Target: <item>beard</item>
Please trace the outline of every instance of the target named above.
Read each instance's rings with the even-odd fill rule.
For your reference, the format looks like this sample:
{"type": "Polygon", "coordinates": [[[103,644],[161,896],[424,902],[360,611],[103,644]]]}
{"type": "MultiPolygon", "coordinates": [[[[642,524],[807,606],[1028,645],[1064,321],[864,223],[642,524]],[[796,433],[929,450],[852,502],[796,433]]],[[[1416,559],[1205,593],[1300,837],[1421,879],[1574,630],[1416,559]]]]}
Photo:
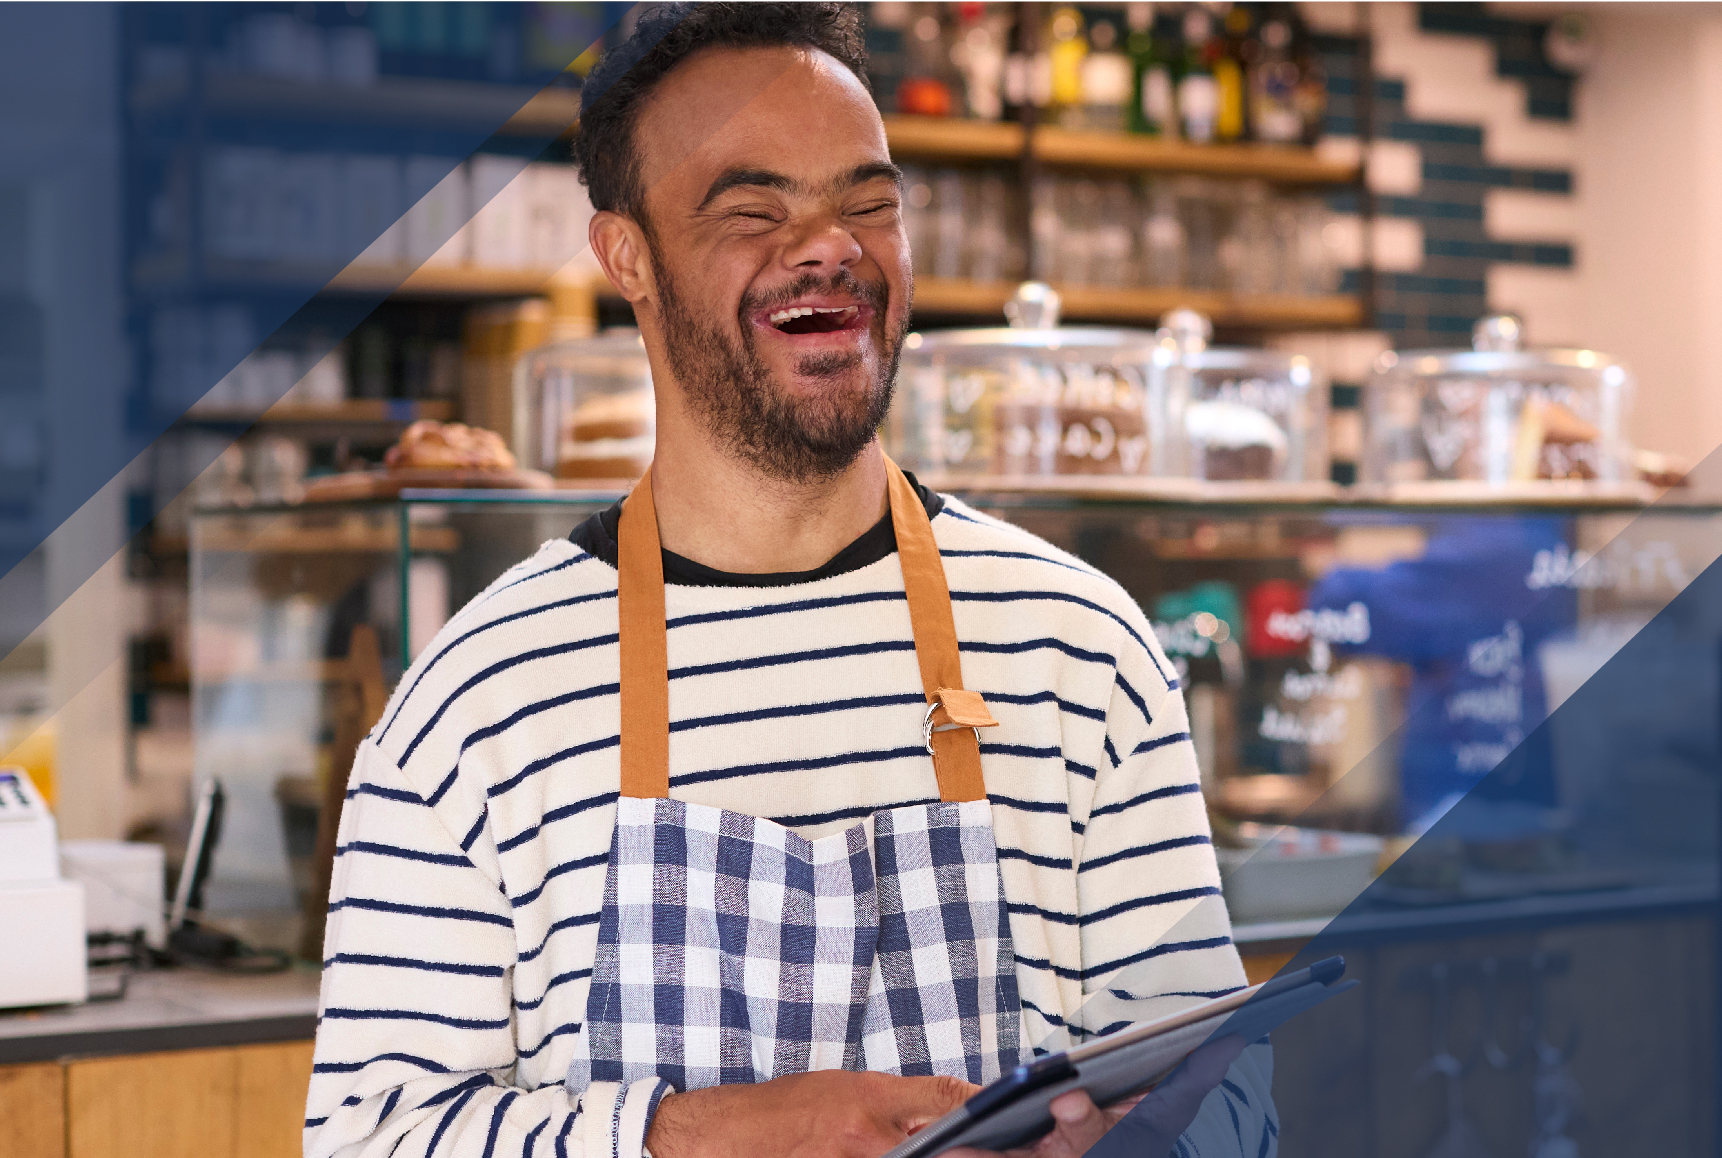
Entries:
{"type": "Polygon", "coordinates": [[[767,294],[746,293],[738,305],[735,335],[694,315],[652,243],[650,251],[660,296],[660,314],[670,367],[690,403],[724,449],[768,477],[792,484],[831,480],[852,465],[874,437],[889,411],[905,325],[888,328],[886,284],[864,282],[845,269],[827,278],[807,274],[767,294]],[[811,398],[799,397],[775,382],[771,370],[759,356],[749,318],[761,310],[817,292],[850,294],[872,307],[872,337],[883,356],[874,375],[855,383],[865,372],[866,360],[862,352],[830,352],[803,357],[794,367],[798,376],[821,381],[830,388],[811,398]]]}

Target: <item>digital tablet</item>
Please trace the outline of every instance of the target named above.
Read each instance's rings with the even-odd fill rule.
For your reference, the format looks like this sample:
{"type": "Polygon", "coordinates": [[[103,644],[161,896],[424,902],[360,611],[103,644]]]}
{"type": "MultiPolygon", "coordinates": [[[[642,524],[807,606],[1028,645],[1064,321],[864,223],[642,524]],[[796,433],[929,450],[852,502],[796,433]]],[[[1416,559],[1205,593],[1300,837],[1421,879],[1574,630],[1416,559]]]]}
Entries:
{"type": "Polygon", "coordinates": [[[1333,957],[1279,978],[1021,1065],[969,1099],[965,1104],[909,1137],[883,1158],[928,1158],[960,1146],[999,1151],[1025,1145],[1047,1133],[1054,1125],[1049,1103],[1060,1095],[1080,1088],[1101,1108],[1144,1091],[1169,1075],[1187,1055],[1209,1040],[1234,1035],[1256,1042],[1289,1018],[1360,984],[1355,980],[1340,982],[1346,966],[1342,957],[1333,957]]]}

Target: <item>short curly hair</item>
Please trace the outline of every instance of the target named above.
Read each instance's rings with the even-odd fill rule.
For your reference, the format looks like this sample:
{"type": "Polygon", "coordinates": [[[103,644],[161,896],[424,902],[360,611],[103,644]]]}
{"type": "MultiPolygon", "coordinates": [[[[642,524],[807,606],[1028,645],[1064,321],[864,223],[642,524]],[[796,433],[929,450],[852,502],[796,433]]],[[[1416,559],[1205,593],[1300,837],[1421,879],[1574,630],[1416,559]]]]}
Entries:
{"type": "Polygon", "coordinates": [[[689,56],[706,48],[803,47],[823,51],[847,67],[869,89],[862,17],[857,6],[849,3],[711,3],[664,3],[643,14],[629,39],[606,52],[586,80],[581,93],[581,118],[572,149],[574,162],[595,209],[616,211],[641,219],[641,163],[634,136],[640,109],[662,79],[689,56]]]}

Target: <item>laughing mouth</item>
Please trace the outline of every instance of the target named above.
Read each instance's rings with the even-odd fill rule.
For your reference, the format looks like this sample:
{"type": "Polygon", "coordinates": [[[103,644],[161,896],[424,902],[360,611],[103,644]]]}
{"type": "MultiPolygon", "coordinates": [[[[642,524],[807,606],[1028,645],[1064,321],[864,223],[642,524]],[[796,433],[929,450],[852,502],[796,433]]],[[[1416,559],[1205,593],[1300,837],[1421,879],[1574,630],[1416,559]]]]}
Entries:
{"type": "Polygon", "coordinates": [[[812,334],[837,332],[849,328],[859,316],[860,308],[854,305],[835,307],[794,306],[773,311],[766,318],[771,326],[785,334],[812,334]]]}

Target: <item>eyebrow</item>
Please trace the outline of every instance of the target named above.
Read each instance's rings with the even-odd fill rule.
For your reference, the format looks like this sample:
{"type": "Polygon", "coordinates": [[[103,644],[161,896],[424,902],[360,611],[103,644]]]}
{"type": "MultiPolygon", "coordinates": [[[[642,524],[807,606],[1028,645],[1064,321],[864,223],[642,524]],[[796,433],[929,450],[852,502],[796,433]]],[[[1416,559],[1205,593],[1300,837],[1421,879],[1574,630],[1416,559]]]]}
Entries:
{"type": "MultiPolygon", "coordinates": [[[[725,171],[716,178],[706,192],[698,208],[704,209],[723,194],[735,188],[748,187],[771,189],[794,194],[804,189],[801,182],[785,174],[762,168],[739,167],[725,171]]],[[[877,179],[887,179],[900,186],[902,182],[902,171],[894,164],[887,162],[869,162],[861,165],[828,183],[827,188],[834,190],[848,189],[877,179]]]]}

